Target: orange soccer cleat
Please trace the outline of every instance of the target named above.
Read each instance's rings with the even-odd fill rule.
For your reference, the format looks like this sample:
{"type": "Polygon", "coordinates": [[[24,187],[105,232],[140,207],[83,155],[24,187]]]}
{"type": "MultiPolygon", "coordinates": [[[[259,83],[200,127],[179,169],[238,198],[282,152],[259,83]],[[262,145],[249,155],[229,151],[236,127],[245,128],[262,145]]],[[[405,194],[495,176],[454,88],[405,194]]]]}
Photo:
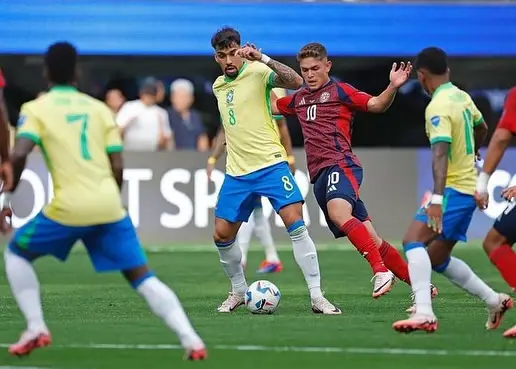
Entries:
{"type": "Polygon", "coordinates": [[[428,333],[432,333],[436,331],[438,327],[438,323],[436,317],[434,316],[418,315],[414,315],[408,319],[395,322],[392,327],[395,330],[402,333],[410,333],[416,331],[425,331],[428,333]]]}
{"type": "Polygon", "coordinates": [[[19,341],[8,348],[9,355],[20,356],[25,356],[30,354],[33,350],[49,346],[52,342],[51,336],[49,333],[43,332],[36,333],[28,331],[23,332],[19,341]]]}
{"type": "Polygon", "coordinates": [[[204,360],[208,357],[207,352],[205,348],[201,348],[203,349],[197,349],[188,351],[187,354],[187,360],[194,361],[199,361],[204,360]]]}

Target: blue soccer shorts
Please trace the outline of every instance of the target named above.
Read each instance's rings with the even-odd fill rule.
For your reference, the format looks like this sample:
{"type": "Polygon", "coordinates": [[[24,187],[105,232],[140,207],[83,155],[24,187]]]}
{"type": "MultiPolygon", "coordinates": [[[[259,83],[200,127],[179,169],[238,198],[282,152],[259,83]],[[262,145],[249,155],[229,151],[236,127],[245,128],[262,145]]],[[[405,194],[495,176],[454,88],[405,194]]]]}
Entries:
{"type": "Polygon", "coordinates": [[[304,203],[304,199],[287,163],[282,162],[242,176],[233,176],[226,174],[224,181],[220,190],[215,211],[215,216],[233,223],[240,222],[246,222],[262,196],[268,198],[277,214],[284,207],[296,203],[304,203]]]}
{"type": "Polygon", "coordinates": [[[96,272],[120,271],[128,270],[146,265],[147,261],[145,254],[141,246],[131,219],[127,216],[119,221],[111,223],[89,226],[69,226],[58,223],[50,219],[41,212],[35,217],[18,230],[9,244],[9,248],[14,252],[23,255],[24,250],[30,256],[42,256],[51,255],[62,261],[66,261],[73,247],[80,239],[86,248],[96,272]]]}
{"type": "MultiPolygon", "coordinates": [[[[443,209],[442,232],[438,239],[453,241],[467,241],[467,231],[472,219],[473,214],[476,208],[476,204],[473,195],[465,194],[450,188],[445,188],[443,196],[443,209]]],[[[426,204],[424,204],[415,215],[414,220],[428,224],[428,217],[426,213],[426,204]]]]}
{"type": "Polygon", "coordinates": [[[315,197],[325,217],[329,228],[336,238],[344,237],[346,236],[331,220],[328,213],[327,204],[330,200],[337,198],[345,199],[353,207],[352,216],[356,218],[362,222],[370,220],[365,204],[359,197],[359,189],[362,182],[363,174],[363,169],[354,163],[348,166],[343,166],[335,165],[327,167],[320,171],[314,183],[313,189],[315,197]]]}

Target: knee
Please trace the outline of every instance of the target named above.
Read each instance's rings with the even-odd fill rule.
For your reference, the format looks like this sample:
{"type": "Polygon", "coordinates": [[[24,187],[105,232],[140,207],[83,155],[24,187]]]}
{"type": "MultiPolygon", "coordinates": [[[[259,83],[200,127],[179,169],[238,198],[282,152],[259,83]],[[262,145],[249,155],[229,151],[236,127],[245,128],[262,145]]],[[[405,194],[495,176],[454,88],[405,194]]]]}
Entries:
{"type": "Polygon", "coordinates": [[[505,243],[506,241],[505,237],[500,234],[497,230],[492,229],[488,233],[486,237],[483,242],[483,248],[486,253],[488,256],[494,251],[505,243]]]}
{"type": "Polygon", "coordinates": [[[231,234],[233,233],[228,229],[224,227],[215,227],[213,237],[215,244],[219,245],[220,244],[227,244],[234,241],[236,236],[235,234],[231,234]]]}

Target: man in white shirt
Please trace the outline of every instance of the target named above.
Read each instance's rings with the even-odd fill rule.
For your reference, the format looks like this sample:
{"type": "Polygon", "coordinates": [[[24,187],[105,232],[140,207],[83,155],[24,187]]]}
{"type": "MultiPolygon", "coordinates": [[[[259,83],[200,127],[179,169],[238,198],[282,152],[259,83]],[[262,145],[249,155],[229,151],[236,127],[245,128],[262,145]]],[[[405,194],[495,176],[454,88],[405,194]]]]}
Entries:
{"type": "Polygon", "coordinates": [[[124,140],[124,149],[130,151],[150,151],[169,150],[173,148],[172,142],[172,134],[169,123],[167,111],[157,105],[156,97],[158,92],[157,81],[153,78],[147,78],[143,83],[140,89],[140,100],[130,101],[125,103],[117,114],[116,119],[124,140]]]}

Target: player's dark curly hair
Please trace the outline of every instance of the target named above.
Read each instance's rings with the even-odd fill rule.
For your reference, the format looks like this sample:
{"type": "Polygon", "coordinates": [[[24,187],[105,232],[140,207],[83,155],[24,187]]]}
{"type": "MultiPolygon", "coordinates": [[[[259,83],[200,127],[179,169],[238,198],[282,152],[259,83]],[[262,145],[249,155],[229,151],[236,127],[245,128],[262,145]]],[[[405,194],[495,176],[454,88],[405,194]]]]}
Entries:
{"type": "Polygon", "coordinates": [[[71,44],[67,42],[58,42],[51,45],[47,50],[45,54],[44,60],[47,72],[47,77],[50,82],[56,84],[70,84],[76,81],[76,70],[78,55],[75,47],[71,44]]]}
{"type": "Polygon", "coordinates": [[[241,42],[241,38],[239,32],[235,29],[229,26],[225,26],[216,32],[211,39],[211,44],[214,49],[226,49],[234,45],[240,46],[241,42]]]}
{"type": "Polygon", "coordinates": [[[311,57],[317,59],[322,59],[327,57],[328,55],[327,51],[325,47],[325,46],[320,43],[314,42],[307,44],[301,48],[297,55],[297,60],[299,61],[303,59],[311,57]]]}
{"type": "Polygon", "coordinates": [[[448,59],[445,51],[437,47],[428,47],[419,52],[416,59],[415,64],[416,70],[423,69],[427,69],[431,74],[438,75],[445,75],[448,71],[448,59]]]}

